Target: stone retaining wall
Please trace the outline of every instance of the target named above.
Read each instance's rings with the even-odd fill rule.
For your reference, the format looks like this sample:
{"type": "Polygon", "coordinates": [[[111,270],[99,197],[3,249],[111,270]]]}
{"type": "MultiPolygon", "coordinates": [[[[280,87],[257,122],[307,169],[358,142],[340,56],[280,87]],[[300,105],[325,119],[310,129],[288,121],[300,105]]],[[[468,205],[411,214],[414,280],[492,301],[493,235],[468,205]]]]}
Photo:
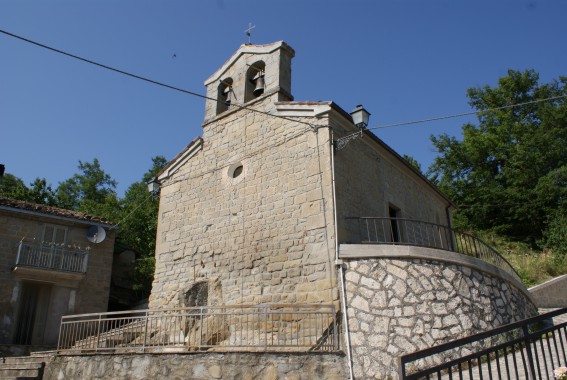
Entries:
{"type": "Polygon", "coordinates": [[[166,379],[170,380],[181,379],[237,379],[242,380],[261,379],[265,380],[286,379],[317,379],[340,380],[348,378],[348,369],[344,356],[337,354],[265,354],[243,353],[208,353],[187,355],[169,354],[66,356],[55,357],[47,366],[44,376],[44,380],[99,379],[166,379]]]}
{"type": "Polygon", "coordinates": [[[535,300],[537,307],[542,308],[554,308],[567,307],[567,275],[563,275],[536,286],[529,289],[535,300]]]}
{"type": "Polygon", "coordinates": [[[348,314],[355,378],[397,378],[397,359],[402,355],[532,316],[537,314],[536,308],[523,291],[498,277],[464,266],[445,262],[406,258],[402,259],[390,258],[370,259],[347,259],[346,281],[348,314]]]}

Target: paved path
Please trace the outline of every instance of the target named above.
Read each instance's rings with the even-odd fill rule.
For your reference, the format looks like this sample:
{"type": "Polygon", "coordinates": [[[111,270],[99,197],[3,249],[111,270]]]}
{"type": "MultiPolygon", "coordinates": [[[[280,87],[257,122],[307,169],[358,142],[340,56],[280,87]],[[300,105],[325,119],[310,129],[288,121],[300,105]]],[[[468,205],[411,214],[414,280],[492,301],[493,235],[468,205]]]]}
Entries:
{"type": "MultiPolygon", "coordinates": [[[[489,363],[483,363],[480,372],[478,367],[473,367],[470,374],[467,368],[460,374],[458,372],[442,375],[441,380],[452,379],[467,380],[490,379],[531,380],[523,363],[527,361],[527,352],[525,348],[498,359],[500,360],[493,360],[489,363]]],[[[554,380],[553,370],[560,366],[567,366],[565,359],[567,347],[563,347],[559,339],[559,332],[555,332],[557,347],[552,339],[544,340],[541,345],[537,343],[537,352],[536,365],[539,363],[539,372],[536,366],[536,374],[541,373],[541,377],[536,378],[554,380]]],[[[553,324],[556,325],[567,322],[567,313],[553,318],[553,324]]],[[[540,309],[538,313],[543,314],[557,309],[540,309]]],[[[567,339],[566,332],[562,331],[563,342],[565,345],[567,339]]]]}

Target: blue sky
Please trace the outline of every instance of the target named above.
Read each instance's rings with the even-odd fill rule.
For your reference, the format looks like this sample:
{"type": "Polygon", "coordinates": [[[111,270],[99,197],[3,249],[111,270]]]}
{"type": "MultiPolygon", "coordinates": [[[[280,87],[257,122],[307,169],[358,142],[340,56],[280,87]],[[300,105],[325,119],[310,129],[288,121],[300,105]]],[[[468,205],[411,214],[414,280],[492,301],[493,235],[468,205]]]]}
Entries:
{"type": "MultiPolygon", "coordinates": [[[[246,40],[244,30],[250,21],[255,24],[251,42],[260,44],[284,40],[296,50],[292,68],[292,92],[296,100],[332,100],[349,112],[360,102],[371,112],[370,127],[460,113],[470,111],[466,96],[467,88],[494,84],[510,69],[535,69],[544,83],[567,74],[567,0],[529,1],[478,0],[474,1],[399,0],[395,1],[324,1],[172,0],[154,1],[140,0],[54,1],[0,0],[0,29],[129,72],[192,91],[205,94],[203,82],[246,40]]],[[[151,166],[151,157],[158,155],[171,159],[201,132],[205,100],[143,82],[89,65],[0,34],[0,163],[6,164],[6,171],[23,179],[28,184],[38,177],[43,177],[54,186],[76,173],[78,162],[99,159],[103,169],[117,181],[120,195],[151,166]]],[[[374,131],[378,136],[400,153],[413,156],[426,168],[436,156],[428,136],[443,133],[459,136],[462,124],[475,118],[460,118],[374,131]]]]}

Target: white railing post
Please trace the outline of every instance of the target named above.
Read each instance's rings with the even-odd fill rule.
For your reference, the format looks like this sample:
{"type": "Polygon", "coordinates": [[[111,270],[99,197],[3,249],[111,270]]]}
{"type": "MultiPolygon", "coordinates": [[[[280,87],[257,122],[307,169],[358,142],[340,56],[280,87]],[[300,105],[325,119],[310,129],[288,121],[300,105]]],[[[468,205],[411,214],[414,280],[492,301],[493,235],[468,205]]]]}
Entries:
{"type": "Polygon", "coordinates": [[[84,255],[83,258],[82,268],[82,272],[85,273],[87,272],[87,269],[89,254],[88,250],[84,255]]]}
{"type": "Polygon", "coordinates": [[[23,241],[20,241],[18,247],[16,262],[16,265],[21,264],[20,262],[20,258],[23,244],[23,241]]]}

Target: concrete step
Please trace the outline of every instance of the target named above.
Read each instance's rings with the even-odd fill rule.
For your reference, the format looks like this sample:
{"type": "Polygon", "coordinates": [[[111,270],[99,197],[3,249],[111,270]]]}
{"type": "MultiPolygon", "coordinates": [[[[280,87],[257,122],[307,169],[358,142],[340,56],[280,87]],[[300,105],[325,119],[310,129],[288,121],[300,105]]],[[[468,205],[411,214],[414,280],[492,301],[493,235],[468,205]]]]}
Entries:
{"type": "Polygon", "coordinates": [[[0,379],[4,380],[19,379],[17,380],[30,379],[42,379],[44,370],[45,362],[39,363],[10,363],[12,364],[4,363],[0,364],[0,379]]]}
{"type": "Polygon", "coordinates": [[[45,357],[35,356],[22,356],[20,357],[5,357],[0,360],[0,364],[6,364],[13,365],[20,364],[35,363],[35,364],[44,362],[45,361],[45,357]]]}
{"type": "Polygon", "coordinates": [[[57,351],[55,350],[46,350],[44,351],[34,351],[30,352],[30,356],[33,357],[52,357],[56,355],[57,351]]]}

